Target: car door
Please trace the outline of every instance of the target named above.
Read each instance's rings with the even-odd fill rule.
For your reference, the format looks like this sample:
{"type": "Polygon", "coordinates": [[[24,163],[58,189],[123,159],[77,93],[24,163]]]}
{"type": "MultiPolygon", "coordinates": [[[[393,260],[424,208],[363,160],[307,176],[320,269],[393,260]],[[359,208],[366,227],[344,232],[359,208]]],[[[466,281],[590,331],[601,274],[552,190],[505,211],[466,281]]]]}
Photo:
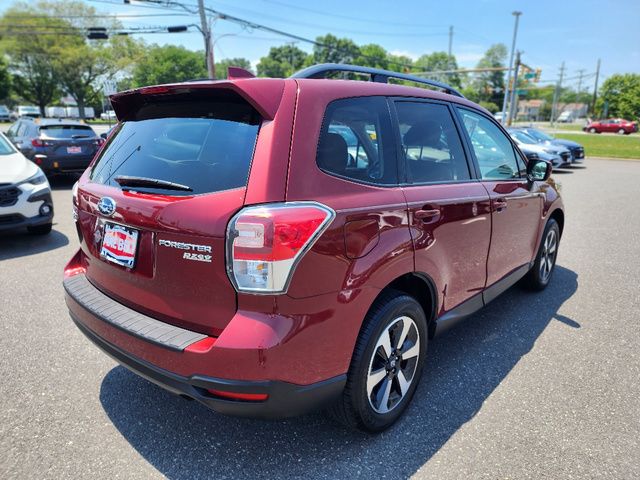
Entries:
{"type": "Polygon", "coordinates": [[[525,274],[536,252],[544,198],[535,183],[531,184],[526,178],[525,163],[507,134],[490,118],[479,112],[459,107],[458,112],[473,152],[479,176],[491,199],[492,234],[487,267],[487,286],[490,286],[512,273],[516,276],[525,274]]]}
{"type": "Polygon", "coordinates": [[[398,141],[398,150],[402,166],[403,188],[409,211],[409,221],[415,253],[415,271],[431,276],[440,291],[439,316],[473,297],[484,289],[486,280],[486,267],[491,231],[489,204],[489,195],[481,183],[474,179],[453,113],[448,104],[429,101],[410,101],[397,99],[393,102],[398,141]]]}

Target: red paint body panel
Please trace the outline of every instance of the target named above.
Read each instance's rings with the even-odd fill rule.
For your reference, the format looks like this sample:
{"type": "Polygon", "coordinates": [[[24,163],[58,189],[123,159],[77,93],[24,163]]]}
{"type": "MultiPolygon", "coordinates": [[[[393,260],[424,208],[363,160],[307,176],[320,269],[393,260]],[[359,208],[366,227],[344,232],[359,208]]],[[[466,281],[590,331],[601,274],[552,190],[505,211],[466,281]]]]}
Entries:
{"type": "Polygon", "coordinates": [[[78,193],[79,229],[82,233],[81,254],[73,263],[98,288],[117,301],[164,322],[217,337],[183,351],[173,351],[121,331],[98,319],[68,297],[68,305],[75,318],[104,340],[135,357],[182,376],[202,375],[231,380],[278,380],[305,386],[343,374],[348,370],[353,349],[365,315],[381,291],[400,276],[417,272],[430,277],[437,290],[438,315],[450,310],[504,276],[510,269],[531,261],[538,246],[546,218],[563,205],[551,181],[528,188],[524,182],[482,182],[477,180],[456,184],[380,187],[353,182],[321,172],[316,163],[316,151],[326,105],[335,99],[370,95],[430,98],[480,108],[469,101],[428,90],[397,85],[335,80],[306,80],[241,79],[229,81],[177,84],[151,94],[140,91],[125,92],[112,97],[119,118],[125,118],[142,99],[188,88],[226,88],[234,90],[255,107],[263,117],[246,188],[188,197],[134,194],[90,182],[87,172],[80,180],[78,193]],[[255,295],[235,292],[226,272],[225,235],[229,219],[245,205],[286,201],[316,201],[336,211],[334,220],[296,266],[286,295],[255,295]],[[111,196],[118,206],[111,220],[140,230],[137,264],[132,272],[98,258],[102,219],[96,205],[102,196],[111,196]],[[212,246],[212,263],[185,262],[178,250],[160,247],[158,239],[212,246]],[[421,218],[419,210],[438,209],[440,213],[432,218],[421,218]],[[497,199],[507,201],[506,211],[493,212],[497,199]]]}
{"type": "Polygon", "coordinates": [[[439,315],[482,291],[486,282],[486,265],[491,235],[491,215],[489,209],[489,195],[480,182],[467,182],[459,184],[412,186],[404,188],[411,218],[411,231],[415,247],[415,262],[417,271],[428,275],[434,282],[438,289],[439,315]],[[415,212],[421,210],[440,209],[439,217],[431,219],[422,219],[416,218],[415,212]]]}

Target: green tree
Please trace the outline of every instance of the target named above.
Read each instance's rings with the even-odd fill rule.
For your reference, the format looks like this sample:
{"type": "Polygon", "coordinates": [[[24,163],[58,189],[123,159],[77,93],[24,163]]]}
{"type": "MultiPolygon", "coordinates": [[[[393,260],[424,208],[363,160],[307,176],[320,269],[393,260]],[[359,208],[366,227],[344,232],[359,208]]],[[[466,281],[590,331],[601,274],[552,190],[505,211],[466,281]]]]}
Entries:
{"type": "Polygon", "coordinates": [[[235,67],[239,67],[247,70],[252,71],[251,64],[249,60],[245,58],[230,58],[228,59],[224,59],[219,62],[215,62],[215,71],[217,79],[226,79],[228,75],[228,67],[232,66],[235,67]]]}
{"type": "Polygon", "coordinates": [[[596,109],[600,112],[604,112],[604,105],[607,101],[608,112],[608,116],[619,117],[634,120],[640,118],[640,74],[615,74],[608,78],[602,85],[596,109]]]}
{"type": "Polygon", "coordinates": [[[180,46],[169,45],[163,46],[153,45],[133,68],[132,83],[133,87],[180,82],[192,79],[208,77],[208,73],[204,61],[204,53],[200,51],[192,51],[180,46]]]}
{"type": "Polygon", "coordinates": [[[413,70],[413,61],[409,56],[400,55],[388,54],[387,58],[389,67],[389,69],[400,72],[405,73],[411,73],[413,70]]]}
{"type": "Polygon", "coordinates": [[[58,78],[51,60],[54,50],[60,43],[69,41],[70,35],[48,35],[28,34],[32,32],[57,30],[64,31],[70,31],[72,27],[69,23],[60,19],[42,16],[41,3],[35,5],[19,2],[5,12],[0,19],[0,28],[3,33],[0,43],[0,49],[8,58],[10,71],[13,77],[12,88],[18,97],[27,102],[37,105],[44,116],[46,106],[60,93],[58,78]]]}
{"type": "Polygon", "coordinates": [[[360,48],[350,39],[346,38],[338,38],[331,34],[315,38],[318,44],[313,47],[313,63],[338,63],[353,64],[361,54],[360,48]]]}
{"type": "Polygon", "coordinates": [[[307,62],[308,54],[299,48],[292,44],[289,44],[278,47],[272,47],[266,57],[262,57],[257,66],[257,70],[258,76],[262,76],[278,78],[283,78],[287,77],[304,66],[307,62]]]}
{"type": "Polygon", "coordinates": [[[85,118],[85,107],[93,103],[100,98],[101,92],[98,80],[109,77],[114,70],[114,60],[106,46],[90,46],[84,40],[80,39],[77,44],[55,49],[56,54],[53,58],[56,74],[61,86],[76,102],[80,118],[85,118]]]}
{"type": "Polygon", "coordinates": [[[389,63],[389,56],[386,50],[378,44],[368,44],[360,47],[358,56],[355,59],[354,63],[357,65],[375,68],[388,69],[390,68],[389,63]]]}
{"type": "MultiPolygon", "coordinates": [[[[480,100],[486,101],[501,105],[503,100],[505,83],[503,71],[489,71],[487,72],[478,73],[474,81],[474,88],[478,91],[480,100]]],[[[507,47],[502,43],[492,45],[485,53],[483,57],[477,64],[477,68],[489,68],[504,67],[507,56],[507,47]]]]}
{"type": "MultiPolygon", "coordinates": [[[[426,72],[433,72],[455,70],[459,69],[454,56],[450,56],[445,52],[434,52],[430,54],[425,54],[418,58],[415,63],[415,66],[419,69],[426,72]]],[[[459,88],[461,87],[461,79],[460,74],[456,73],[451,74],[437,74],[430,76],[432,79],[450,84],[452,86],[459,88]]]]}
{"type": "Polygon", "coordinates": [[[0,56],[0,100],[3,100],[9,97],[11,90],[11,75],[9,71],[8,64],[6,60],[0,56]]]}

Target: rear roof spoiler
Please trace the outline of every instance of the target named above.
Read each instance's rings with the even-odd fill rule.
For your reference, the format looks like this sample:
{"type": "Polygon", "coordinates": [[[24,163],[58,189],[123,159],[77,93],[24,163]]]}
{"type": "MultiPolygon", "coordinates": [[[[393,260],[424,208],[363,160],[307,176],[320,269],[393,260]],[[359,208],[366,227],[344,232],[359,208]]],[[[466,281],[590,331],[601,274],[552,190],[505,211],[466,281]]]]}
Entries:
{"type": "Polygon", "coordinates": [[[149,96],[161,96],[184,93],[194,90],[221,89],[231,90],[236,93],[256,109],[264,119],[273,119],[278,109],[283,94],[285,81],[281,79],[263,78],[240,78],[232,80],[213,81],[209,80],[152,86],[130,90],[114,94],[109,97],[115,114],[120,121],[125,120],[144,103],[149,96]]]}

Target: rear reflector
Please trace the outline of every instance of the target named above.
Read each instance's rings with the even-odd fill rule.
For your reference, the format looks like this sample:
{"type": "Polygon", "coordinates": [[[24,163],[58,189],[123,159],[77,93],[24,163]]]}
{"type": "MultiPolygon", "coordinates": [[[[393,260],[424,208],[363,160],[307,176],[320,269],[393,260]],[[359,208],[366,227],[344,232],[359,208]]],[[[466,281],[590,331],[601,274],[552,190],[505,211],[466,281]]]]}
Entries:
{"type": "Polygon", "coordinates": [[[212,337],[207,337],[194,343],[186,347],[185,350],[186,352],[197,353],[203,353],[208,352],[211,348],[215,344],[216,338],[212,337]]]}
{"type": "Polygon", "coordinates": [[[237,291],[259,293],[284,293],[298,262],[329,225],[335,216],[334,211],[323,205],[313,202],[292,202],[248,207],[242,210],[230,221],[227,233],[227,268],[230,279],[237,291]]]}
{"type": "Polygon", "coordinates": [[[225,398],[236,400],[247,401],[264,401],[268,399],[268,394],[248,393],[240,393],[230,392],[208,389],[207,391],[213,395],[220,397],[225,398]]]}

